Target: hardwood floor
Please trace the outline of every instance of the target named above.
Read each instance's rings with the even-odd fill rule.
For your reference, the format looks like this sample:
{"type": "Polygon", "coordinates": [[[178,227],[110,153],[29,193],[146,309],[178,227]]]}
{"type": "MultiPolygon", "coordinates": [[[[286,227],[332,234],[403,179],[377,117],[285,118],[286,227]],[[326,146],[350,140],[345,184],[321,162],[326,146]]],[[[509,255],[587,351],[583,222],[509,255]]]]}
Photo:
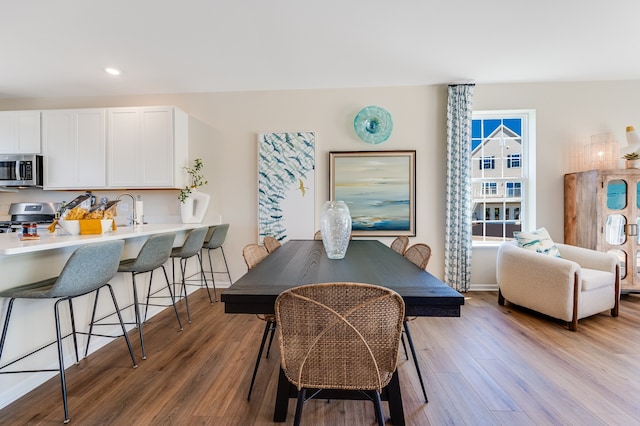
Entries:
{"type": "MultiPolygon", "coordinates": [[[[605,313],[580,321],[577,333],[568,331],[564,324],[511,305],[498,306],[496,292],[473,292],[467,294],[461,318],[418,318],[410,324],[426,384],[430,403],[424,405],[413,363],[402,356],[399,365],[403,402],[407,424],[414,425],[640,425],[640,295],[623,296],[618,319],[605,313]]],[[[264,323],[253,316],[224,314],[222,303],[209,304],[202,289],[189,298],[193,322],[178,333],[174,313],[168,309],[145,324],[145,337],[148,359],[142,361],[136,331],[130,333],[140,367],[132,369],[123,339],[119,339],[67,370],[71,423],[77,425],[119,424],[152,425],[272,425],[279,360],[278,347],[274,344],[270,358],[262,360],[251,402],[245,399],[264,323]]],[[[0,424],[60,424],[63,418],[58,376],[0,411],[0,424]]],[[[360,401],[317,400],[306,403],[303,415],[303,424],[326,425],[375,425],[372,403],[360,401]]],[[[289,404],[288,424],[292,424],[295,402],[289,404]]]]}

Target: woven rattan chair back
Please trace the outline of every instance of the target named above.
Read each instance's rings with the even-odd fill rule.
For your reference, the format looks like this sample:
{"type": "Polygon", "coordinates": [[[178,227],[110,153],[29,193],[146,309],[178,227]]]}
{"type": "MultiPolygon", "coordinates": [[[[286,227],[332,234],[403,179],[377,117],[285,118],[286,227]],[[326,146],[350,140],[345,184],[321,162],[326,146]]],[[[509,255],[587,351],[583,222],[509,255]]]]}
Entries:
{"type": "Polygon", "coordinates": [[[263,239],[263,243],[269,254],[273,253],[275,251],[279,248],[281,247],[281,243],[275,238],[272,236],[265,236],[263,239]]]}
{"type": "Polygon", "coordinates": [[[265,247],[257,244],[247,244],[243,249],[243,257],[249,270],[252,269],[257,265],[269,255],[269,253],[265,247]]]}
{"type": "Polygon", "coordinates": [[[305,388],[363,390],[376,390],[380,392],[389,382],[396,368],[404,314],[404,302],[398,294],[386,288],[367,284],[339,282],[307,285],[290,289],[280,294],[275,303],[276,321],[280,330],[279,336],[282,368],[289,381],[300,389],[305,388]]]}
{"type": "Polygon", "coordinates": [[[319,230],[314,233],[314,240],[322,240],[322,235],[320,230],[319,230]]]}
{"type": "Polygon", "coordinates": [[[390,247],[399,254],[403,255],[409,244],[409,239],[407,236],[401,235],[396,238],[392,243],[390,247]]]}
{"type": "Polygon", "coordinates": [[[426,244],[418,243],[411,246],[404,251],[404,256],[413,263],[422,269],[426,269],[431,256],[431,248],[426,244]]]}

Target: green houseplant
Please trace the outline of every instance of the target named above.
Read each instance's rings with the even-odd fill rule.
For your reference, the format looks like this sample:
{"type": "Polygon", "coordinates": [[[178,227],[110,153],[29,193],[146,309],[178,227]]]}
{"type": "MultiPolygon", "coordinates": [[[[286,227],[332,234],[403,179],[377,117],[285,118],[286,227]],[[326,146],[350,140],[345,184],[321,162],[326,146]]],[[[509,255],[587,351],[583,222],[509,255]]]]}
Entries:
{"type": "Polygon", "coordinates": [[[195,158],[193,167],[183,167],[189,176],[190,181],[190,185],[186,186],[180,190],[178,197],[179,201],[184,204],[186,200],[190,195],[194,189],[204,185],[208,183],[205,177],[201,171],[203,167],[203,162],[201,158],[195,158]]]}

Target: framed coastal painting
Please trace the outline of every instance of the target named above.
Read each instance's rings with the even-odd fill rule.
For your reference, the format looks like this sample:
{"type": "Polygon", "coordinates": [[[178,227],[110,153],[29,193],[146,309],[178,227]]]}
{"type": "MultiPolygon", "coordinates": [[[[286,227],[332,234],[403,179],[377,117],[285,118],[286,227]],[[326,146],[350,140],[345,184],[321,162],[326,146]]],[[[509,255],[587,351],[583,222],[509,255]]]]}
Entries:
{"type": "Polygon", "coordinates": [[[400,235],[415,236],[415,165],[416,151],[351,151],[347,152],[330,152],[330,200],[347,202],[352,219],[352,236],[395,236],[400,235]]]}
{"type": "Polygon", "coordinates": [[[315,132],[285,132],[281,133],[258,133],[258,241],[261,242],[266,235],[274,236],[280,243],[290,239],[309,239],[313,237],[314,230],[315,194],[315,132]]]}

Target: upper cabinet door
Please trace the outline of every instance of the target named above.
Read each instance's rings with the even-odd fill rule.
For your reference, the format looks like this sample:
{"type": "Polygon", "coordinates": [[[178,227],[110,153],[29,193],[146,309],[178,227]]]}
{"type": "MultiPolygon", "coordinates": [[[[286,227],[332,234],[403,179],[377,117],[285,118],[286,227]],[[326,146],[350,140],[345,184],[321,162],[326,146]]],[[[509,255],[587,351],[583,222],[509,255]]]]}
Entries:
{"type": "Polygon", "coordinates": [[[183,165],[188,145],[187,124],[186,126],[187,115],[176,107],[153,107],[109,108],[108,113],[109,130],[108,135],[108,186],[114,188],[178,188],[184,183],[178,177],[183,165]]]}
{"type": "Polygon", "coordinates": [[[37,154],[41,153],[41,131],[40,111],[2,111],[0,114],[0,154],[20,154],[24,153],[31,154],[37,154]]]}
{"type": "Polygon", "coordinates": [[[106,187],[106,162],[105,109],[75,109],[73,110],[50,110],[42,112],[43,132],[44,182],[44,189],[81,189],[102,188],[106,187]]]}

